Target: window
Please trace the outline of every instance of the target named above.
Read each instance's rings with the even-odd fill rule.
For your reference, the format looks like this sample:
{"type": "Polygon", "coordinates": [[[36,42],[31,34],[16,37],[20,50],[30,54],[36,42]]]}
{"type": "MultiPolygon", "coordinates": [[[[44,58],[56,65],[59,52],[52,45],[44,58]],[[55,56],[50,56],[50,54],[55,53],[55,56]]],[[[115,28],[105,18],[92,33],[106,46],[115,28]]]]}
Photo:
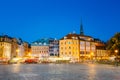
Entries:
{"type": "Polygon", "coordinates": [[[66,46],[65,49],[67,49],[66,46]]]}
{"type": "Polygon", "coordinates": [[[65,52],[65,55],[67,55],[67,52],[65,52]]]}
{"type": "Polygon", "coordinates": [[[72,39],[75,39],[75,37],[72,37],[72,39]]]}
{"type": "Polygon", "coordinates": [[[69,52],[69,55],[71,55],[71,52],[69,52]]]}
{"type": "Polygon", "coordinates": [[[90,52],[86,52],[86,54],[90,54],[90,52]]]}
{"type": "Polygon", "coordinates": [[[41,43],[38,44],[41,45],[41,43]]]}
{"type": "Polygon", "coordinates": [[[68,44],[71,44],[71,42],[68,42],[68,44]]]}
{"type": "Polygon", "coordinates": [[[78,39],[77,36],[76,39],[78,39]]]}
{"type": "Polygon", "coordinates": [[[66,45],[66,42],[65,43],[66,45]]]}
{"type": "Polygon", "coordinates": [[[71,49],[70,45],[69,48],[70,49],[71,49]]]}
{"type": "Polygon", "coordinates": [[[45,45],[46,45],[46,43],[42,44],[45,45]]]}
{"type": "Polygon", "coordinates": [[[84,51],[80,51],[80,54],[84,54],[84,51]]]}

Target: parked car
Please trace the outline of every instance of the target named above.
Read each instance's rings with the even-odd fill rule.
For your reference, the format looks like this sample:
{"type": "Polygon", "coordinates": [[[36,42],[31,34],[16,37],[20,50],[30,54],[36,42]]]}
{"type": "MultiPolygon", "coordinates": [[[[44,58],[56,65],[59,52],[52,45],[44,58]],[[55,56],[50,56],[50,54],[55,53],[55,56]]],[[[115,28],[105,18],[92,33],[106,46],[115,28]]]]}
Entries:
{"type": "Polygon", "coordinates": [[[38,63],[40,61],[37,59],[26,59],[24,63],[29,63],[27,64],[34,63],[38,63]]]}

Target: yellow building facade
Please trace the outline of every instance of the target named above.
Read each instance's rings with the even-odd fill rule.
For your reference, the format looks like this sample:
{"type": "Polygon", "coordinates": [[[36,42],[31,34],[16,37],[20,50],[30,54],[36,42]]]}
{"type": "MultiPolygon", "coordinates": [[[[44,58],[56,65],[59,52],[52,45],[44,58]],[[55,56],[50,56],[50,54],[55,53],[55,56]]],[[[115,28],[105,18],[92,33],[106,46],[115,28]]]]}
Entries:
{"type": "Polygon", "coordinates": [[[18,46],[17,39],[16,38],[12,38],[12,43],[11,41],[12,45],[11,54],[11,58],[18,57],[18,46]]]}
{"type": "Polygon", "coordinates": [[[23,42],[25,43],[22,45],[21,46],[18,42],[18,39],[10,37],[11,36],[5,35],[0,35],[0,59],[4,59],[4,58],[8,60],[15,58],[20,57],[22,58],[25,53],[24,52],[28,53],[28,43],[23,42]],[[22,47],[22,52],[21,50],[22,47]]]}
{"type": "Polygon", "coordinates": [[[105,44],[98,42],[96,44],[95,42],[96,48],[96,60],[108,60],[109,58],[109,53],[105,48],[105,44]]]}
{"type": "Polygon", "coordinates": [[[0,42],[0,56],[1,58],[5,58],[10,59],[11,57],[11,43],[5,42],[0,42]]]}
{"type": "Polygon", "coordinates": [[[11,38],[7,36],[1,36],[0,39],[0,59],[4,59],[9,60],[11,57],[11,52],[12,44],[9,42],[11,42],[11,38]]]}
{"type": "Polygon", "coordinates": [[[71,61],[75,60],[73,61],[78,61],[80,56],[80,55],[79,52],[80,54],[79,49],[79,44],[78,46],[79,42],[79,41],[77,38],[76,40],[74,39],[75,40],[69,39],[63,39],[65,40],[60,40],[59,45],[59,54],[61,58],[66,59],[70,59],[71,61]]]}
{"type": "Polygon", "coordinates": [[[72,62],[79,62],[80,61],[93,59],[95,56],[96,51],[96,47],[92,37],[88,36],[85,36],[76,34],[72,33],[74,34],[69,34],[63,37],[59,42],[59,53],[60,57],[64,59],[64,60],[67,59],[65,60],[70,60],[72,62]]]}
{"type": "Polygon", "coordinates": [[[87,41],[83,40],[85,41],[81,40],[80,41],[80,59],[81,61],[88,60],[95,59],[96,51],[96,47],[93,41],[89,41],[85,40],[87,41]]]}
{"type": "Polygon", "coordinates": [[[72,62],[79,62],[89,60],[105,59],[108,57],[108,54],[105,48],[105,43],[104,43],[100,40],[92,37],[90,36],[84,35],[83,28],[83,26],[81,22],[80,29],[80,34],[72,33],[68,34],[59,40],[59,57],[63,59],[63,60],[67,59],[65,60],[70,60],[72,62]]]}

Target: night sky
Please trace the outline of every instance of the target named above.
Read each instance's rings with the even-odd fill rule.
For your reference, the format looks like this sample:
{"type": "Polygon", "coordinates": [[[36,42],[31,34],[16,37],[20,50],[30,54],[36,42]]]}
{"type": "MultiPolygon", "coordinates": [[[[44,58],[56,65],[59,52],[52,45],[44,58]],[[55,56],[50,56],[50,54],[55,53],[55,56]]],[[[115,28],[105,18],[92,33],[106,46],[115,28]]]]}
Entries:
{"type": "Polygon", "coordinates": [[[93,37],[98,38],[104,41],[106,41],[110,39],[116,32],[120,32],[120,0],[1,0],[0,3],[0,35],[5,34],[6,34],[12,37],[22,38],[25,41],[32,42],[38,39],[42,38],[46,38],[51,37],[59,39],[66,35],[67,34],[74,31],[74,32],[79,33],[80,33],[80,29],[81,19],[82,17],[83,28],[84,26],[84,32],[85,34],[93,37]]]}

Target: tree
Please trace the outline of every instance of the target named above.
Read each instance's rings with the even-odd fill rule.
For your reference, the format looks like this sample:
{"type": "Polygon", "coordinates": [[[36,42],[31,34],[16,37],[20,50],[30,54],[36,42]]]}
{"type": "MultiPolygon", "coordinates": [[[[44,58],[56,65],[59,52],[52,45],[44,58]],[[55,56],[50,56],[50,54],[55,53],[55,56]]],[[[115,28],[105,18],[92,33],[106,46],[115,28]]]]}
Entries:
{"type": "Polygon", "coordinates": [[[115,52],[113,51],[118,50],[118,54],[117,55],[120,55],[120,32],[118,33],[116,33],[107,43],[107,50],[109,50],[111,54],[112,55],[116,55],[115,52]]]}

